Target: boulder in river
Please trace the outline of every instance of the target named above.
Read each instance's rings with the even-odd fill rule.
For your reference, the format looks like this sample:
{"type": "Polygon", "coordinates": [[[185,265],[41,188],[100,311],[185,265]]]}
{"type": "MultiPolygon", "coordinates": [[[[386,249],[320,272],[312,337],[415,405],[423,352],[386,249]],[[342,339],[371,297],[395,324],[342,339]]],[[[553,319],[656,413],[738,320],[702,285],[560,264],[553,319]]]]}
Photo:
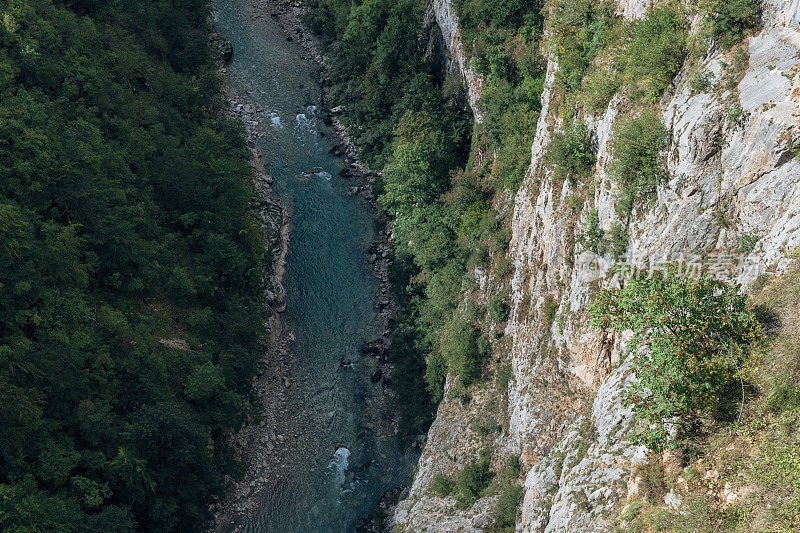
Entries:
{"type": "Polygon", "coordinates": [[[371,341],[370,341],[363,346],[361,350],[363,354],[377,356],[381,354],[385,349],[383,339],[376,339],[371,341]]]}
{"type": "Polygon", "coordinates": [[[382,376],[382,371],[379,367],[371,374],[370,379],[372,383],[377,383],[381,380],[382,376]]]}

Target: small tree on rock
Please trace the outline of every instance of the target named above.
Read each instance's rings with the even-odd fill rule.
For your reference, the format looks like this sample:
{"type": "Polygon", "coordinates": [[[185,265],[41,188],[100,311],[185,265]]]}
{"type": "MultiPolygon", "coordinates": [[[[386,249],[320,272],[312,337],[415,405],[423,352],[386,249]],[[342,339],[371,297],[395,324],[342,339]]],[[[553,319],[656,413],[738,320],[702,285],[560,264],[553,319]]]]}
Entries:
{"type": "Polygon", "coordinates": [[[666,272],[627,281],[623,288],[603,290],[590,306],[591,319],[595,327],[620,331],[631,330],[635,333],[629,347],[629,356],[634,357],[637,380],[627,391],[627,398],[637,414],[650,424],[637,432],[635,440],[654,449],[662,449],[669,439],[665,421],[679,419],[684,430],[705,413],[729,411],[738,396],[731,393],[739,389],[736,377],[745,352],[758,337],[760,328],[737,285],[717,280],[705,274],[695,279],[681,276],[677,268],[670,267],[666,272]]]}

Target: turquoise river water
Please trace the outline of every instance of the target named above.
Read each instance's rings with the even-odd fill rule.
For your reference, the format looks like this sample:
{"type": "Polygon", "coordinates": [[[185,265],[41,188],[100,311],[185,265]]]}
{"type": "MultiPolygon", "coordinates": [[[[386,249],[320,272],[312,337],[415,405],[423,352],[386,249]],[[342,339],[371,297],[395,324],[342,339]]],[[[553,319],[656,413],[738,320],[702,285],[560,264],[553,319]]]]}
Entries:
{"type": "Polygon", "coordinates": [[[287,311],[281,316],[285,327],[296,337],[289,345],[291,355],[289,400],[299,407],[292,412],[306,455],[290,479],[261,488],[262,500],[253,516],[236,518],[237,525],[247,532],[353,532],[384,491],[409,481],[417,456],[401,447],[394,435],[385,436],[370,423],[375,396],[382,394],[381,385],[371,383],[361,345],[381,335],[375,303],[380,281],[369,269],[367,250],[376,236],[374,209],[362,198],[347,195],[348,180],[337,175],[345,161],[328,153],[337,140],[323,123],[316,106],[320,105],[321,91],[313,76],[314,66],[301,58],[303,51],[298,43],[288,42],[278,23],[263,10],[255,9],[253,0],[214,0],[214,22],[218,32],[233,44],[234,56],[228,67],[229,81],[243,102],[259,110],[260,149],[265,158],[265,168],[275,179],[274,190],[291,215],[291,235],[284,283],[287,293],[287,311]],[[302,174],[311,168],[321,171],[309,176],[302,174]],[[352,360],[352,368],[341,365],[352,360]]]}

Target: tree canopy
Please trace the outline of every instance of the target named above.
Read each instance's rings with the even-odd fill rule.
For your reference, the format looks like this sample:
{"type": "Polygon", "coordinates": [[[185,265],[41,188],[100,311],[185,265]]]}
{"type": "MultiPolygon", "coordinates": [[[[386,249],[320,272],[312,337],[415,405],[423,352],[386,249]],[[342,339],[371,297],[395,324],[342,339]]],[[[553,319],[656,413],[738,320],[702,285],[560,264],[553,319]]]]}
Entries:
{"type": "Polygon", "coordinates": [[[200,0],[114,1],[9,0],[0,3],[0,490],[0,529],[7,531],[196,531],[207,517],[207,499],[222,490],[223,475],[234,471],[226,437],[239,425],[257,355],[264,349],[264,265],[271,264],[264,234],[255,214],[257,202],[241,126],[222,117],[220,82],[210,50],[206,3],[200,0]]]}
{"type": "Polygon", "coordinates": [[[758,338],[759,326],[738,286],[718,280],[704,274],[696,278],[685,277],[674,266],[663,273],[657,272],[652,276],[634,278],[625,282],[624,287],[602,291],[589,307],[594,326],[618,331],[631,330],[635,334],[628,348],[629,356],[634,358],[637,381],[629,388],[629,400],[638,414],[651,425],[639,432],[639,439],[654,448],[662,447],[667,443],[668,424],[679,418],[684,428],[708,410],[729,408],[738,370],[745,350],[758,338]]]}

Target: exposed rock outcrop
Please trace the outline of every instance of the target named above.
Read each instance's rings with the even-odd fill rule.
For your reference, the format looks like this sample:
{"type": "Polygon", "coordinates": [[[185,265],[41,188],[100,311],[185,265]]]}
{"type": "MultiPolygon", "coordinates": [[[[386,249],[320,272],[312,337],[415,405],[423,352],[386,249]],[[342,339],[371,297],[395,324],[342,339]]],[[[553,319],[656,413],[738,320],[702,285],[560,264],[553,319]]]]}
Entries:
{"type": "Polygon", "coordinates": [[[436,22],[440,29],[445,43],[450,53],[450,57],[455,63],[464,81],[469,103],[474,115],[476,122],[480,123],[483,119],[483,113],[480,103],[483,79],[470,67],[461,38],[457,15],[452,0],[433,0],[431,7],[435,16],[436,22]]]}
{"type": "MultiPolygon", "coordinates": [[[[632,416],[618,402],[629,372],[625,364],[608,374],[621,353],[620,340],[606,339],[586,324],[586,306],[597,282],[614,283],[610,257],[600,258],[588,252],[578,255],[570,247],[581,227],[567,217],[564,203],[572,192],[568,183],[555,190],[541,162],[554,118],[545,110],[542,114],[532,152],[531,174],[517,195],[511,250],[517,268],[512,287],[513,305],[509,331],[514,336],[510,442],[524,455],[543,456],[528,473],[521,525],[522,531],[601,531],[609,528],[609,521],[620,513],[633,461],[643,453],[625,440],[632,416]],[[561,431],[552,431],[575,415],[553,407],[553,392],[541,384],[556,379],[530,360],[545,345],[558,354],[559,371],[576,387],[594,396],[586,457],[575,461],[575,433],[583,422],[576,418],[561,431]],[[539,308],[548,294],[556,297],[559,321],[543,333],[539,308]],[[561,474],[556,478],[547,472],[562,456],[561,474]]],[[[800,163],[788,147],[800,134],[800,34],[796,24],[797,2],[774,1],[765,6],[763,31],[749,39],[750,62],[734,93],[691,92],[687,69],[681,72],[659,107],[671,135],[667,164],[671,181],[658,189],[655,204],[639,209],[633,216],[625,263],[642,268],[670,261],[705,262],[718,276],[748,284],[765,272],[779,272],[788,265],[788,255],[800,245],[800,222],[793,219],[800,208],[800,163]],[[758,240],[751,250],[739,253],[742,235],[754,235],[758,240]],[[729,111],[738,99],[744,119],[735,123],[729,111]]],[[[610,137],[618,112],[619,99],[613,99],[603,115],[589,119],[599,145],[593,206],[606,230],[616,218],[616,188],[608,176],[611,162],[610,137]]],[[[714,84],[721,79],[726,53],[719,50],[702,61],[714,84]]],[[[628,1],[618,7],[628,17],[641,16],[648,3],[628,1]]],[[[555,67],[552,62],[543,101],[547,105],[555,67]]]]}

